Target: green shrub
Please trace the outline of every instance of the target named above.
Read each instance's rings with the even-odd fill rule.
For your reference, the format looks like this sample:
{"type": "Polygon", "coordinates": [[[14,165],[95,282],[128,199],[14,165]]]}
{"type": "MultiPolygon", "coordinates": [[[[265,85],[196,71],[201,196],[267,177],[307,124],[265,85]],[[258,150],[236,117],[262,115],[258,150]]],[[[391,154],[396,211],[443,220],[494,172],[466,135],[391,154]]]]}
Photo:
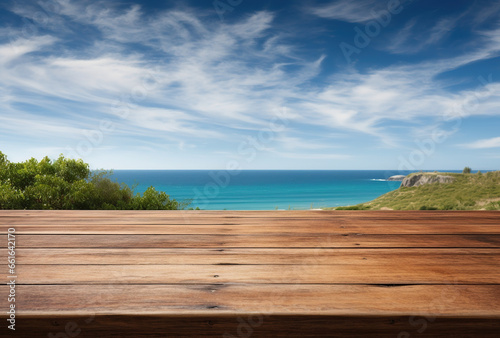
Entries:
{"type": "Polygon", "coordinates": [[[53,161],[46,157],[39,161],[33,158],[27,161],[19,163],[10,163],[4,154],[0,151],[0,209],[33,209],[72,210],[173,210],[187,207],[189,203],[180,203],[171,198],[164,192],[160,192],[151,187],[142,195],[138,194],[134,195],[133,190],[126,185],[115,182],[110,179],[110,173],[104,171],[96,172],[91,172],[89,165],[80,160],[68,159],[61,155],[57,160],[53,161]]]}
{"type": "Polygon", "coordinates": [[[9,184],[5,184],[1,183],[0,186],[0,208],[5,209],[23,209],[24,202],[23,204],[24,197],[23,193],[19,193],[13,188],[9,184]]]}
{"type": "Polygon", "coordinates": [[[438,208],[436,207],[427,206],[423,205],[425,206],[421,206],[419,210],[438,210],[438,208]]]}
{"type": "Polygon", "coordinates": [[[169,196],[164,192],[159,192],[153,187],[149,187],[144,193],[142,197],[138,195],[134,198],[133,205],[133,209],[138,210],[173,210],[178,209],[179,203],[174,200],[170,200],[169,196]]]}
{"type": "Polygon", "coordinates": [[[336,210],[366,210],[370,209],[370,207],[362,204],[358,205],[342,207],[338,207],[334,209],[336,210]]]}
{"type": "Polygon", "coordinates": [[[471,173],[471,169],[470,167],[466,167],[464,168],[462,173],[465,174],[469,174],[471,173]]]}

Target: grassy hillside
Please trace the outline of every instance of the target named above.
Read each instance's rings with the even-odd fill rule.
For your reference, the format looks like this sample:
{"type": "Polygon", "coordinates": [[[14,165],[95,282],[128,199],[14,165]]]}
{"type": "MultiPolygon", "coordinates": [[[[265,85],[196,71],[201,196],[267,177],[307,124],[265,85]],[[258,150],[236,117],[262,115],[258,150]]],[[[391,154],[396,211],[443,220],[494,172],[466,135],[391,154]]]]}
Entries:
{"type": "MultiPolygon", "coordinates": [[[[456,179],[453,183],[441,183],[429,184],[416,187],[402,187],[396,190],[383,195],[372,201],[354,206],[334,208],[338,210],[373,210],[388,209],[399,210],[500,210],[500,171],[481,174],[436,173],[443,175],[452,176],[456,179]]],[[[434,173],[427,173],[424,175],[437,175],[434,173]]]]}

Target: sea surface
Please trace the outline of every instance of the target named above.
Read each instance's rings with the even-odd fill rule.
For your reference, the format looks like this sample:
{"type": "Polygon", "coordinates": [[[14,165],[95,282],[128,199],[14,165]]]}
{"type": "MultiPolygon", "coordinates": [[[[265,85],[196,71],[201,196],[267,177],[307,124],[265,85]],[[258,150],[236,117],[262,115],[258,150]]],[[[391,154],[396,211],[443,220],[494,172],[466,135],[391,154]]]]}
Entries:
{"type": "Polygon", "coordinates": [[[400,182],[385,181],[389,176],[400,174],[406,175],[411,172],[376,170],[254,170],[229,172],[221,170],[114,170],[112,178],[131,186],[136,185],[134,192],[142,194],[150,185],[162,191],[179,201],[191,202],[190,207],[208,210],[282,210],[291,209],[298,210],[351,205],[369,201],[400,186],[400,182]]]}

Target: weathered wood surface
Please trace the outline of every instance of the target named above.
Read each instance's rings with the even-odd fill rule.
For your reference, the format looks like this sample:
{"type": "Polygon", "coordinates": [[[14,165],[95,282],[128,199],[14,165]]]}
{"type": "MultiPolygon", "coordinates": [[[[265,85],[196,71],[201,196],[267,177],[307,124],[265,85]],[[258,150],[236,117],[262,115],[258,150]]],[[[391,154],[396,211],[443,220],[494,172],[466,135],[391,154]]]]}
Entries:
{"type": "Polygon", "coordinates": [[[164,264],[177,265],[226,265],[230,264],[251,265],[310,265],[349,264],[376,265],[380,264],[435,265],[444,265],[448,264],[465,266],[477,264],[500,264],[499,249],[465,248],[435,248],[389,249],[385,248],[367,249],[327,249],[319,248],[313,249],[253,248],[219,249],[215,248],[207,249],[176,248],[172,249],[149,249],[123,248],[101,249],[75,248],[67,249],[49,248],[45,249],[17,248],[17,257],[22,264],[61,264],[84,265],[88,264],[97,265],[160,265],[164,264]]]}
{"type": "MultiPolygon", "coordinates": [[[[17,329],[14,335],[3,327],[0,336],[31,337],[208,337],[475,337],[497,337],[500,331],[500,212],[433,212],[271,211],[267,212],[153,211],[0,211],[0,247],[6,252],[8,228],[16,228],[17,298],[17,329]]],[[[7,262],[1,270],[0,307],[8,309],[7,262]]]]}
{"type": "MultiPolygon", "coordinates": [[[[35,316],[39,314],[56,316],[63,315],[87,315],[100,313],[119,315],[211,315],[215,314],[230,315],[241,315],[262,313],[272,315],[302,315],[395,316],[405,314],[414,314],[430,316],[472,317],[477,318],[492,316],[500,318],[500,293],[497,285],[403,285],[399,286],[373,285],[306,285],[293,283],[280,285],[230,284],[214,285],[210,284],[192,285],[102,285],[98,286],[84,285],[19,285],[19,307],[26,316],[35,316]]],[[[1,286],[0,291],[6,292],[6,286],[1,286]]]]}
{"type": "Polygon", "coordinates": [[[396,280],[402,284],[428,284],[453,283],[476,284],[500,284],[500,273],[499,264],[489,263],[480,263],[469,265],[443,263],[426,265],[395,261],[391,264],[356,264],[316,265],[154,265],[22,265],[18,267],[19,282],[25,284],[105,284],[109,283],[120,284],[199,284],[222,283],[277,284],[286,283],[311,284],[391,284],[396,280]]]}
{"type": "MultiPolygon", "coordinates": [[[[145,248],[280,248],[431,248],[500,248],[500,235],[493,234],[467,235],[398,235],[328,234],[296,234],[290,235],[274,233],[270,234],[246,235],[147,235],[140,234],[132,235],[43,235],[17,235],[18,248],[145,248]]],[[[1,247],[6,248],[7,244],[7,235],[0,235],[1,247]]]]}

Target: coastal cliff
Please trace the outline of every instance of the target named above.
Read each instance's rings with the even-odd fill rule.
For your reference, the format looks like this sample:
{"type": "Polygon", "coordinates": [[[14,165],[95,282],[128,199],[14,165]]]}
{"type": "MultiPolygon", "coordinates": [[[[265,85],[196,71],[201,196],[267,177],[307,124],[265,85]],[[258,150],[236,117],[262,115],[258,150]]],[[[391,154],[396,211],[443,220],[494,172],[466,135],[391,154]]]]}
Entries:
{"type": "Polygon", "coordinates": [[[406,176],[404,175],[395,175],[390,177],[386,180],[389,181],[402,181],[404,180],[406,176]]]}
{"type": "Polygon", "coordinates": [[[337,207],[338,210],[500,210],[500,171],[483,173],[441,173],[437,172],[415,173],[406,176],[399,188],[385,194],[372,201],[352,206],[337,207]]]}
{"type": "Polygon", "coordinates": [[[412,174],[405,177],[402,181],[401,187],[415,187],[427,184],[443,183],[450,183],[454,182],[455,178],[451,176],[447,175],[432,174],[426,173],[422,173],[420,174],[412,174]]]}

